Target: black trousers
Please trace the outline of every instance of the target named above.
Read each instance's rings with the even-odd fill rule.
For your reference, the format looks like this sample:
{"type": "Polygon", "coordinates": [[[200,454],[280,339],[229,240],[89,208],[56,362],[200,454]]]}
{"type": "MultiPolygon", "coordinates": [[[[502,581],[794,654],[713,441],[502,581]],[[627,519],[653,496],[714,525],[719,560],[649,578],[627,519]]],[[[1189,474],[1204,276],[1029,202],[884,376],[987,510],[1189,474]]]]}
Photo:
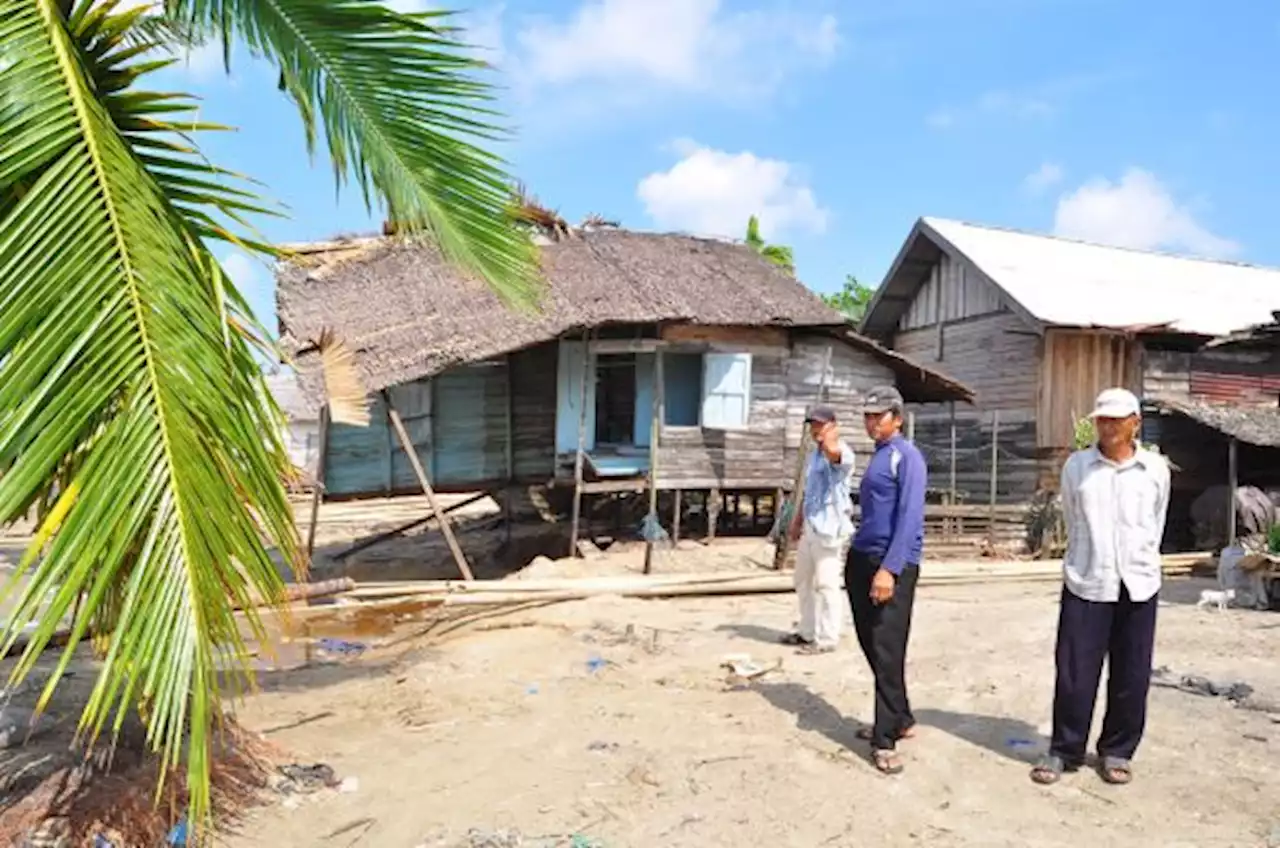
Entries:
{"type": "Polygon", "coordinates": [[[875,708],[871,742],[874,749],[893,750],[900,734],[915,724],[910,706],[905,681],[905,664],[919,565],[908,564],[896,580],[894,596],[885,604],[873,604],[870,597],[872,579],[880,566],[880,559],[851,549],[846,562],[845,583],[849,597],[858,641],[873,673],[875,684],[875,708]]]}
{"type": "Polygon", "coordinates": [[[1085,601],[1063,588],[1056,647],[1056,677],[1050,752],[1062,758],[1067,767],[1077,767],[1084,762],[1104,660],[1109,662],[1106,711],[1097,746],[1098,756],[1131,759],[1139,746],[1145,727],[1154,645],[1158,595],[1144,602],[1134,602],[1123,586],[1119,600],[1111,603],[1085,601]]]}

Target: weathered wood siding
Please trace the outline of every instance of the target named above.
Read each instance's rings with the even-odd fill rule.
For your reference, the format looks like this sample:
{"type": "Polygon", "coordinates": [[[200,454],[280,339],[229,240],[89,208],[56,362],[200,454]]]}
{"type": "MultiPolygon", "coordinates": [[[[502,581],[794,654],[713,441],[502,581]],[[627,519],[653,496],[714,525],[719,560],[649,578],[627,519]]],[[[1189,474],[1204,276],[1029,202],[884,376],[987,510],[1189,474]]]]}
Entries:
{"type": "Polygon", "coordinates": [[[750,402],[747,428],[723,430],[700,427],[663,427],[659,441],[657,473],[660,486],[689,488],[778,487],[786,477],[784,457],[787,404],[787,388],[784,377],[784,357],[757,355],[752,357],[750,402]]]}
{"type": "Polygon", "coordinates": [[[1187,401],[1191,398],[1190,376],[1191,352],[1145,347],[1142,357],[1141,397],[1146,400],[1187,401]]]}
{"type": "Polygon", "coordinates": [[[893,371],[869,354],[836,339],[817,333],[798,333],[793,337],[789,356],[754,355],[752,365],[752,395],[748,428],[741,430],[716,430],[704,428],[664,427],[660,439],[658,476],[661,487],[682,486],[688,488],[760,488],[791,487],[806,408],[820,400],[834,407],[844,423],[842,432],[859,457],[857,469],[864,468],[873,447],[862,426],[857,402],[862,393],[877,385],[894,384],[893,371]],[[823,393],[822,367],[828,347],[831,351],[823,393]]]}
{"type": "Polygon", "coordinates": [[[514,462],[516,479],[523,481],[549,480],[555,472],[555,459],[557,342],[550,342],[513,353],[509,358],[511,373],[514,441],[514,462]]]}
{"type": "Polygon", "coordinates": [[[977,317],[1001,311],[1003,307],[1000,292],[976,274],[968,273],[964,263],[952,261],[948,255],[943,253],[899,322],[898,329],[904,331],[933,326],[937,324],[977,317]]]}
{"type": "MultiPolygon", "coordinates": [[[[512,475],[507,456],[512,456],[516,481],[542,483],[551,478],[554,468],[556,349],[553,344],[534,347],[505,357],[451,369],[431,379],[418,380],[392,387],[388,393],[435,488],[444,491],[461,491],[504,482],[512,475]],[[515,440],[508,452],[508,415],[515,440]]],[[[371,397],[370,426],[331,425],[325,477],[326,494],[333,497],[381,496],[421,491],[410,461],[388,420],[386,407],[380,396],[371,397]]]]}
{"type": "Polygon", "coordinates": [[[1141,385],[1143,398],[1148,400],[1191,401],[1259,407],[1275,407],[1280,401],[1280,357],[1269,351],[1247,351],[1224,348],[1196,351],[1170,350],[1149,343],[1143,352],[1141,385]]]}
{"type": "Polygon", "coordinates": [[[1037,446],[1044,448],[1070,448],[1073,444],[1076,421],[1090,411],[1099,392],[1107,388],[1121,386],[1137,392],[1141,387],[1138,345],[1120,334],[1050,328],[1045,331],[1040,373],[1038,428],[1037,446]]]}
{"type": "Polygon", "coordinates": [[[869,354],[830,337],[818,334],[798,334],[793,344],[792,353],[787,362],[787,387],[786,446],[788,475],[793,474],[795,455],[801,440],[806,409],[819,401],[832,406],[843,423],[841,433],[858,456],[855,476],[859,479],[873,450],[873,445],[861,423],[861,412],[858,405],[862,394],[875,386],[894,385],[894,375],[888,367],[869,354]],[[823,394],[819,396],[819,389],[823,384],[822,366],[829,346],[831,353],[823,394]]]}
{"type": "Polygon", "coordinates": [[[1014,313],[1004,312],[942,325],[942,357],[937,359],[938,327],[899,332],[892,347],[905,355],[926,363],[972,388],[976,395],[973,407],[980,410],[1017,410],[1033,415],[1037,404],[1038,371],[1041,346],[1041,338],[1014,313]]]}

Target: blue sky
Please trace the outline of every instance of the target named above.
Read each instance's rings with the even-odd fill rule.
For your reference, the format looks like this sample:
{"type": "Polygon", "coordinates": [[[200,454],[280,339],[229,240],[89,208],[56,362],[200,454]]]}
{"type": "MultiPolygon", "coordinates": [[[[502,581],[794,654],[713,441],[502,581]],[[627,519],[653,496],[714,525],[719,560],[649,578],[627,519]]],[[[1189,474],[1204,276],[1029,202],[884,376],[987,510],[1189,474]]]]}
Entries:
{"type": "MultiPolygon", "coordinates": [[[[750,213],[760,214],[766,237],[794,246],[801,280],[819,292],[837,289],[848,272],[878,284],[916,217],[930,215],[1058,233],[1094,240],[1280,266],[1274,211],[1280,180],[1273,156],[1280,125],[1275,92],[1280,73],[1280,12],[1263,3],[1192,0],[896,0],[888,2],[678,0],[510,0],[464,8],[472,38],[497,65],[504,107],[520,134],[502,151],[532,192],[573,222],[594,211],[634,228],[740,236],[750,213]]],[[[240,128],[204,144],[211,160],[261,179],[291,217],[261,222],[264,233],[276,241],[305,241],[378,227],[354,191],[337,199],[327,161],[308,159],[296,113],[275,91],[270,70],[237,60],[230,79],[207,51],[164,73],[164,85],[201,95],[206,118],[240,128]]],[[[220,247],[219,252],[264,319],[274,326],[270,271],[220,247]]],[[[392,0],[405,9],[426,8],[425,0],[392,0]]]]}

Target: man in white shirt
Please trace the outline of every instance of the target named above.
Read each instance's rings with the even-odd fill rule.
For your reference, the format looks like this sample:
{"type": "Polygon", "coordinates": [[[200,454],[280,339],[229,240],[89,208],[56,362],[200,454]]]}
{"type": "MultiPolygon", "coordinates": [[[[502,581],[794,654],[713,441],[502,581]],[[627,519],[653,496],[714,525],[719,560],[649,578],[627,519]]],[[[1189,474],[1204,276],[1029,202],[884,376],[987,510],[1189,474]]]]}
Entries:
{"type": "Polygon", "coordinates": [[[1034,782],[1049,785],[1083,765],[1104,658],[1109,662],[1106,714],[1097,744],[1100,774],[1110,783],[1125,784],[1132,780],[1131,761],[1144,732],[1152,664],[1158,597],[1162,577],[1160,549],[1169,502],[1170,472],[1164,457],[1139,446],[1140,404],[1133,394],[1119,387],[1101,392],[1091,415],[1097,428],[1097,445],[1071,454],[1061,473],[1061,495],[1068,536],[1057,642],[1052,737],[1049,752],[1030,773],[1034,782]]]}
{"type": "Polygon", "coordinates": [[[819,404],[808,410],[805,419],[815,446],[806,462],[801,500],[788,527],[789,539],[798,542],[794,579],[800,617],[798,631],[782,637],[784,644],[796,645],[803,654],[823,654],[835,651],[840,638],[844,613],[841,587],[844,548],[852,533],[850,481],[854,467],[854,453],[841,437],[834,409],[819,404]]]}

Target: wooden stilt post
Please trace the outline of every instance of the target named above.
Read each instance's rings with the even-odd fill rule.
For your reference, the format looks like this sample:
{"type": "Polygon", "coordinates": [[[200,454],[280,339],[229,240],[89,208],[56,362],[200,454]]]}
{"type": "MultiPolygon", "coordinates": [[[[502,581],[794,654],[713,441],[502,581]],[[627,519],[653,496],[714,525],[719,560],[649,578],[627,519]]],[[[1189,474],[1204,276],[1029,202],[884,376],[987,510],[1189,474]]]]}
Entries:
{"type": "Polygon", "coordinates": [[[512,507],[513,491],[516,477],[515,464],[514,431],[514,397],[512,363],[512,357],[509,353],[505,358],[506,372],[505,456],[506,484],[503,491],[503,503],[505,542],[510,545],[514,516],[512,507]]]}
{"type": "Polygon", "coordinates": [[[1227,514],[1227,543],[1229,547],[1237,542],[1237,499],[1238,477],[1238,441],[1232,436],[1228,444],[1228,494],[1229,500],[1227,514]]]}
{"type": "Polygon", "coordinates": [[[309,567],[313,556],[317,529],[319,509],[325,487],[325,480],[330,420],[329,406],[326,402],[320,410],[319,431],[320,446],[317,461],[316,479],[312,497],[308,530],[307,547],[307,562],[309,567]]]}
{"type": "Polygon", "coordinates": [[[915,441],[915,415],[914,411],[907,411],[906,416],[906,438],[911,441],[915,441]]]}
{"type": "MultiPolygon", "coordinates": [[[[950,433],[949,480],[948,503],[953,507],[957,502],[956,470],[957,460],[957,431],[955,411],[955,401],[950,401],[950,433]]],[[[951,537],[958,536],[960,529],[956,518],[950,518],[947,523],[949,542],[951,537]]]]}
{"type": "Polygon", "coordinates": [[[682,505],[682,489],[676,488],[673,493],[674,500],[672,526],[672,539],[673,545],[678,543],[680,538],[682,505]]]}
{"type": "Polygon", "coordinates": [[[449,518],[440,506],[422,462],[397,410],[392,403],[390,393],[384,390],[382,395],[387,408],[388,417],[396,433],[423,490],[433,514],[438,517],[438,521],[442,534],[465,581],[474,581],[474,576],[453,531],[449,518]]]}
{"type": "MultiPolygon", "coordinates": [[[[650,438],[649,477],[649,500],[648,517],[655,525],[659,523],[657,513],[659,443],[661,431],[660,423],[664,413],[664,372],[663,351],[659,349],[655,356],[652,396],[652,416],[650,438]]],[[[645,574],[651,573],[653,546],[652,536],[658,527],[653,527],[647,535],[643,570],[645,574]]]]}
{"type": "Polygon", "coordinates": [[[991,470],[989,488],[989,507],[988,538],[990,546],[994,549],[995,543],[998,470],[999,410],[993,410],[992,421],[991,470]]]}
{"type": "Polygon", "coordinates": [[[707,512],[708,528],[707,535],[708,541],[714,541],[717,530],[719,517],[722,505],[722,498],[720,488],[712,488],[708,493],[706,514],[707,512]]]}
{"type": "Polygon", "coordinates": [[[578,442],[575,458],[574,481],[574,491],[572,509],[569,557],[577,557],[581,555],[577,545],[580,523],[586,431],[586,410],[587,388],[592,359],[589,342],[590,338],[589,332],[584,330],[581,338],[583,363],[579,387],[579,413],[578,442]]]}

